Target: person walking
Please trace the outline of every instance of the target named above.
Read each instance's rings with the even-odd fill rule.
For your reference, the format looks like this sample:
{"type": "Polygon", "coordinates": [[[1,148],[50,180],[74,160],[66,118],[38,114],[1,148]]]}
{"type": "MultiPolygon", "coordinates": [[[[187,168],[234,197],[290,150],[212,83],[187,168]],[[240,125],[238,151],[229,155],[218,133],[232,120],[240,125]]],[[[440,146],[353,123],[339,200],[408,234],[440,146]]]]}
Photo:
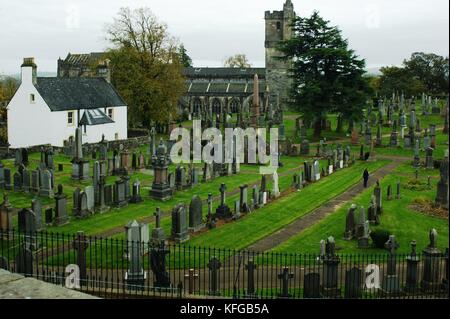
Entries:
{"type": "Polygon", "coordinates": [[[364,187],[365,188],[367,188],[368,185],[369,173],[367,169],[367,167],[364,171],[363,175],[364,187]]]}

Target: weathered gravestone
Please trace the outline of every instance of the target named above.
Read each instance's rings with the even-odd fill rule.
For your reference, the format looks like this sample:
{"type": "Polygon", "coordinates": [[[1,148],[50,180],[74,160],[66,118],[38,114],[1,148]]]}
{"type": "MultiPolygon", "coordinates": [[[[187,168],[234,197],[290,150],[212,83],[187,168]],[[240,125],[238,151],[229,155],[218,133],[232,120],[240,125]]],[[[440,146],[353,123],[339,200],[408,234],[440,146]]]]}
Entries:
{"type": "Polygon", "coordinates": [[[189,206],[189,231],[192,232],[196,232],[204,228],[205,226],[202,219],[202,202],[199,196],[195,195],[192,199],[189,206]]]}
{"type": "Polygon", "coordinates": [[[184,242],[190,238],[188,231],[187,216],[185,207],[182,205],[177,205],[172,211],[172,237],[175,242],[178,243],[184,242]]]}

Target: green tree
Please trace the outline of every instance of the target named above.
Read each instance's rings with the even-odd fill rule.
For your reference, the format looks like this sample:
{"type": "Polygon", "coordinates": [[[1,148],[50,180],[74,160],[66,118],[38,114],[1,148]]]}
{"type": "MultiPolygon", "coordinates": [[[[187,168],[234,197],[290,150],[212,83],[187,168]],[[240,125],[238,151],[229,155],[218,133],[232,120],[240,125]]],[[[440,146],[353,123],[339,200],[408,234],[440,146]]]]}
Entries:
{"type": "Polygon", "coordinates": [[[378,84],[379,86],[378,94],[381,96],[390,96],[394,92],[403,93],[407,96],[419,95],[426,90],[426,88],[422,81],[416,77],[414,77],[408,69],[400,67],[392,66],[390,67],[383,67],[379,70],[382,74],[379,78],[378,84]]]}
{"type": "Polygon", "coordinates": [[[448,94],[449,82],[449,58],[441,56],[432,53],[414,52],[409,60],[404,60],[403,64],[406,70],[414,77],[420,80],[425,86],[427,91],[434,94],[441,94],[443,93],[448,94]]]}
{"type": "Polygon", "coordinates": [[[251,66],[251,64],[245,54],[236,54],[236,55],[228,57],[224,62],[224,66],[226,67],[237,68],[250,68],[251,66]]]}
{"type": "Polygon", "coordinates": [[[314,12],[309,18],[296,17],[292,23],[293,31],[292,38],[281,43],[278,49],[285,54],[283,59],[292,59],[291,75],[293,79],[293,83],[290,93],[291,106],[299,111],[307,121],[315,123],[314,136],[320,136],[323,123],[328,113],[335,112],[345,119],[357,119],[363,116],[363,109],[367,96],[371,92],[367,81],[363,78],[365,63],[364,59],[358,59],[353,50],[348,48],[348,41],[343,38],[340,30],[321,17],[318,12],[314,12]]]}
{"type": "Polygon", "coordinates": [[[192,67],[192,61],[191,57],[187,54],[187,50],[185,48],[183,44],[181,44],[179,48],[179,53],[181,62],[184,67],[192,67]]]}
{"type": "Polygon", "coordinates": [[[152,123],[167,123],[178,116],[178,105],[180,98],[185,91],[185,80],[182,74],[183,66],[179,54],[180,48],[175,39],[167,32],[167,25],[158,21],[149,8],[140,8],[133,10],[126,8],[121,8],[113,23],[108,26],[107,33],[112,46],[108,53],[111,69],[112,82],[128,105],[128,118],[130,127],[136,127],[140,126],[149,128],[152,123]]]}

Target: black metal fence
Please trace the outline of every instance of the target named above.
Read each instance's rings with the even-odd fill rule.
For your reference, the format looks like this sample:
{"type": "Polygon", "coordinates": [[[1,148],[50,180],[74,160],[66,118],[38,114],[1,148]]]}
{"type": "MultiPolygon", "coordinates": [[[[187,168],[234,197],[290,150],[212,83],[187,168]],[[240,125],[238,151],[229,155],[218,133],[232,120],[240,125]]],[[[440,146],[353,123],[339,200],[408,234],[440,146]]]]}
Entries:
{"type": "Polygon", "coordinates": [[[322,255],[240,251],[225,249],[195,247],[186,245],[169,245],[159,242],[128,242],[124,240],[84,236],[81,232],[75,235],[44,232],[24,233],[13,230],[0,233],[0,268],[19,273],[45,281],[106,298],[339,298],[448,298],[448,248],[444,253],[436,248],[417,254],[345,254],[326,253],[322,255]]]}

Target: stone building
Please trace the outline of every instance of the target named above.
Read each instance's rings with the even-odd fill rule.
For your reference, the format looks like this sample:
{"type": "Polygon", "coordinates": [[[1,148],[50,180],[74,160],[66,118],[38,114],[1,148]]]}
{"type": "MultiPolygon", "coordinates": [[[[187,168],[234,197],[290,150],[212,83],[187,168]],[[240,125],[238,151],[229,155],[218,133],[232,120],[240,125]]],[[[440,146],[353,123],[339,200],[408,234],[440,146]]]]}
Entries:
{"type": "MultiPolygon", "coordinates": [[[[288,73],[289,63],[278,59],[282,55],[276,48],[279,42],[290,38],[292,34],[290,24],[295,15],[294,8],[291,0],[286,0],[282,11],[266,11],[264,16],[265,20],[265,68],[230,68],[224,67],[214,68],[192,67],[184,69],[188,90],[180,101],[180,112],[194,116],[202,110],[213,114],[236,113],[251,104],[253,89],[253,78],[256,73],[259,79],[260,105],[262,113],[267,109],[269,102],[274,110],[281,106],[285,110],[290,82],[288,73]]],[[[105,77],[109,82],[110,72],[108,66],[108,60],[104,58],[104,53],[76,54],[69,53],[65,60],[58,59],[58,77],[83,77],[100,76],[105,77]]]]}
{"type": "Polygon", "coordinates": [[[104,52],[93,52],[88,54],[78,54],[68,53],[67,57],[63,61],[60,57],[57,62],[57,77],[63,78],[74,77],[101,77],[105,78],[110,83],[110,76],[109,61],[106,57],[104,52]]]}

